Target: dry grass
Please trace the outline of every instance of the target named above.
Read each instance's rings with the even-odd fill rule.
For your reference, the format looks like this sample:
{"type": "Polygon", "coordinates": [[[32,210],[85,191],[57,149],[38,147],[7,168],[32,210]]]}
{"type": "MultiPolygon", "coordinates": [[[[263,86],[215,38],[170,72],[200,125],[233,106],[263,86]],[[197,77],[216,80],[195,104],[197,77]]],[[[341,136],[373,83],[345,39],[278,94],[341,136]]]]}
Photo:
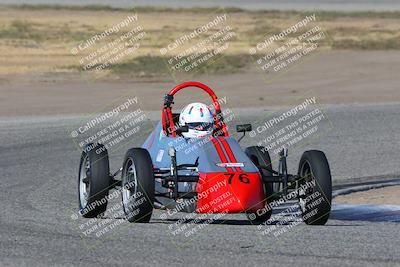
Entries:
{"type": "MultiPolygon", "coordinates": [[[[77,71],[79,67],[79,58],[70,53],[71,48],[121,21],[128,15],[137,12],[139,16],[138,24],[142,26],[147,35],[138,51],[131,55],[124,57],[122,61],[114,65],[109,69],[114,73],[127,73],[131,72],[158,75],[167,72],[165,59],[160,54],[160,49],[183,34],[188,33],[213,18],[217,11],[212,9],[181,9],[149,8],[143,7],[132,10],[94,6],[84,7],[25,6],[19,7],[9,7],[0,9],[0,74],[23,73],[77,71]]],[[[375,13],[365,12],[350,13],[328,12],[317,13],[317,23],[329,37],[321,44],[326,49],[371,49],[375,50],[400,49],[400,13],[393,12],[375,13]]],[[[249,64],[252,60],[248,53],[249,49],[267,37],[282,30],[295,23],[309,13],[288,11],[271,11],[249,12],[238,9],[227,9],[228,17],[228,24],[236,33],[222,59],[218,60],[207,69],[208,73],[223,73],[239,71],[249,64]]],[[[106,42],[100,42],[93,49],[101,47],[106,42]]],[[[194,45],[192,41],[187,45],[194,45]]]]}

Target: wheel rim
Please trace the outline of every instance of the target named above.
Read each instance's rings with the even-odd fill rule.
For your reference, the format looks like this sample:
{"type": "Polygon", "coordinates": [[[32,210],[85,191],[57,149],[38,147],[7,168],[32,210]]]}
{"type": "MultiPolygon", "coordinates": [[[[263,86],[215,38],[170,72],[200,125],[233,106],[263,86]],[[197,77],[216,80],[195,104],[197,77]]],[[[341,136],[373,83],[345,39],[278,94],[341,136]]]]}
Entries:
{"type": "Polygon", "coordinates": [[[79,189],[80,203],[82,208],[85,208],[88,202],[90,190],[90,181],[89,177],[90,171],[90,164],[88,155],[85,155],[82,162],[82,166],[80,171],[79,184],[79,189]]]}
{"type": "Polygon", "coordinates": [[[132,159],[128,159],[126,162],[125,170],[124,174],[125,180],[124,178],[124,183],[122,187],[122,191],[123,205],[125,210],[128,211],[132,210],[130,204],[132,200],[136,198],[137,192],[137,177],[135,165],[132,159]]]}

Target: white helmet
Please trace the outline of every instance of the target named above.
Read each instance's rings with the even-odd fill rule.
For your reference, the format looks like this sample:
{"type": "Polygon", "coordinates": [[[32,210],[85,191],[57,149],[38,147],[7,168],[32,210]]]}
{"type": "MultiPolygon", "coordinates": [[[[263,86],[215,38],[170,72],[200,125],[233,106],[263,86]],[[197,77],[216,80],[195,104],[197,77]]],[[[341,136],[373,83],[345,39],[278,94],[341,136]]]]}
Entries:
{"type": "Polygon", "coordinates": [[[214,123],[212,111],[208,107],[208,106],[202,103],[192,103],[183,108],[180,114],[179,121],[180,126],[188,125],[190,131],[181,134],[186,138],[199,138],[208,136],[212,134],[213,130],[213,123],[214,123]]]}

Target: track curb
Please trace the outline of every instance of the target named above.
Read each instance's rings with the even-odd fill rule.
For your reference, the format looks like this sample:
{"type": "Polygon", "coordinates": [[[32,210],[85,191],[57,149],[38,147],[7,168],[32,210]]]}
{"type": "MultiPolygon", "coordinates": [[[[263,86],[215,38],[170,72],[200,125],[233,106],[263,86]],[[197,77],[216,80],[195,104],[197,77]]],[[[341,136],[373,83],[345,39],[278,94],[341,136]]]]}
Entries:
{"type": "Polygon", "coordinates": [[[338,189],[332,192],[332,196],[333,198],[340,195],[345,195],[357,192],[367,191],[368,190],[386,187],[389,186],[391,186],[400,185],[400,179],[398,179],[398,180],[379,183],[369,184],[357,186],[353,186],[348,188],[338,189]]]}

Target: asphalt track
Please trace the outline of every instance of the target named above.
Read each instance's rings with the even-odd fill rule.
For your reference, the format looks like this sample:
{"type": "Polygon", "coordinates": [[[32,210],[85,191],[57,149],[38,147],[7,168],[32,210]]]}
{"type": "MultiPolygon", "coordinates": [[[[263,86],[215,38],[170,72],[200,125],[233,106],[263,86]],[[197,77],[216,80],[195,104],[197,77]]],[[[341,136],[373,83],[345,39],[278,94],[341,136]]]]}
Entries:
{"type": "MultiPolygon", "coordinates": [[[[277,236],[262,233],[268,228],[260,228],[249,223],[243,215],[230,215],[216,219],[210,226],[199,222],[195,227],[200,230],[189,236],[174,235],[171,229],[184,214],[174,215],[165,219],[160,219],[164,211],[157,210],[150,224],[129,224],[122,220],[111,220],[116,226],[101,237],[85,236],[80,228],[89,220],[75,217],[77,207],[76,178],[80,154],[69,137],[70,129],[81,120],[81,116],[70,116],[1,118],[0,123],[0,199],[2,206],[0,217],[0,266],[67,265],[97,266],[114,265],[177,265],[252,266],[256,265],[269,266],[315,265],[320,266],[400,266],[400,231],[398,207],[386,207],[386,216],[367,216],[359,206],[334,205],[331,219],[326,226],[311,226],[289,223],[277,228],[289,230],[277,236]],[[346,215],[344,209],[350,209],[352,216],[346,215]]],[[[357,181],[359,177],[379,178],[381,175],[394,178],[400,173],[399,159],[400,129],[400,104],[325,106],[325,111],[333,125],[328,132],[313,140],[306,147],[325,151],[330,163],[335,184],[357,181]]],[[[111,169],[118,169],[126,148],[111,152],[111,169]]],[[[259,120],[262,113],[244,109],[240,121],[250,121],[259,120]]],[[[301,150],[291,152],[289,160],[292,171],[296,169],[301,150]]],[[[142,131],[131,145],[140,145],[150,128],[142,131]]],[[[250,145],[248,137],[242,145],[250,145]]],[[[117,199],[110,204],[117,204],[117,199]]]]}

